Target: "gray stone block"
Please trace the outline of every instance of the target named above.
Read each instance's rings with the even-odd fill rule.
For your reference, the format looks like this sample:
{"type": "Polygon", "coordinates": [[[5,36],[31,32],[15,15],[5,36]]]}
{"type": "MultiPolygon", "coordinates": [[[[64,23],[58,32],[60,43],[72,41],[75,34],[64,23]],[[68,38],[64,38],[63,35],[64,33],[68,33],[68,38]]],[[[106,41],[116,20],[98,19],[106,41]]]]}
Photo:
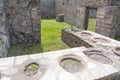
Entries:
{"type": "Polygon", "coordinates": [[[64,14],[58,14],[56,17],[56,21],[60,22],[64,22],[64,14]]]}

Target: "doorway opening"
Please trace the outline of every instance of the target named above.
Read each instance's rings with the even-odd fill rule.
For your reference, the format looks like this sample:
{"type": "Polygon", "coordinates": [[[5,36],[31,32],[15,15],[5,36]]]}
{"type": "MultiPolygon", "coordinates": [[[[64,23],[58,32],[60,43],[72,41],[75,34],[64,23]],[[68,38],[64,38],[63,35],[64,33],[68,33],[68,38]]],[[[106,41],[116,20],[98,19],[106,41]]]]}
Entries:
{"type": "Polygon", "coordinates": [[[87,7],[86,10],[85,17],[84,28],[85,30],[89,30],[95,32],[96,22],[97,12],[97,8],[93,8],[87,7]]]}

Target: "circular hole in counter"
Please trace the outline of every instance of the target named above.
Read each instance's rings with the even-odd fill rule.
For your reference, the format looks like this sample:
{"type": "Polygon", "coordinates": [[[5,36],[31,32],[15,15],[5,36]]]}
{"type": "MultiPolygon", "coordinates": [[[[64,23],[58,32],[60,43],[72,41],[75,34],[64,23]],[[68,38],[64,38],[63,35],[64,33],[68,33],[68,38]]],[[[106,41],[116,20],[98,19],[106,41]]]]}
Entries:
{"type": "Polygon", "coordinates": [[[26,76],[32,76],[37,74],[40,67],[37,63],[31,63],[29,64],[25,67],[25,68],[24,72],[26,76]]]}
{"type": "Polygon", "coordinates": [[[100,62],[104,64],[113,64],[112,60],[109,58],[101,54],[92,54],[88,56],[90,58],[96,61],[100,62]]]}
{"type": "Polygon", "coordinates": [[[120,56],[120,45],[119,47],[115,47],[114,46],[113,51],[116,55],[120,56]]]}
{"type": "Polygon", "coordinates": [[[111,41],[107,39],[100,37],[94,37],[93,36],[92,41],[99,43],[102,43],[107,44],[111,43],[111,41]]]}
{"type": "Polygon", "coordinates": [[[76,55],[69,54],[71,55],[65,55],[61,57],[60,58],[59,62],[60,66],[68,72],[72,73],[76,73],[81,71],[84,67],[83,61],[80,59],[81,58],[76,55]]]}
{"type": "Polygon", "coordinates": [[[88,32],[82,32],[79,34],[83,37],[88,38],[92,36],[92,34],[88,32]]]}
{"type": "Polygon", "coordinates": [[[109,58],[103,54],[102,55],[102,51],[98,50],[91,50],[87,51],[82,52],[91,59],[95,61],[100,62],[104,64],[113,64],[113,61],[109,58]]]}

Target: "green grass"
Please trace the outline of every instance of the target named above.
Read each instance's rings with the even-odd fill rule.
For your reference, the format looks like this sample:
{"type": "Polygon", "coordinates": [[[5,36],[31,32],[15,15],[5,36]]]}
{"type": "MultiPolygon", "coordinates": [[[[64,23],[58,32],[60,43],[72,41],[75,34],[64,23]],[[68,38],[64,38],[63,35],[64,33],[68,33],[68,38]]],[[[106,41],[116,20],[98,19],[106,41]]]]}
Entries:
{"type": "Polygon", "coordinates": [[[70,28],[70,26],[63,22],[57,22],[53,19],[51,20],[44,20],[40,21],[42,22],[42,30],[41,28],[42,32],[41,31],[42,39],[42,43],[43,51],[51,51],[63,49],[68,48],[69,47],[65,45],[61,40],[61,29],[66,28],[70,28]]]}
{"type": "Polygon", "coordinates": [[[89,21],[88,26],[88,30],[95,32],[96,23],[96,19],[94,18],[90,18],[89,21]]]}
{"type": "Polygon", "coordinates": [[[35,43],[37,44],[33,43],[29,44],[25,43],[23,44],[19,44],[11,45],[10,50],[9,48],[8,56],[16,56],[21,55],[32,54],[37,53],[50,51],[59,50],[67,48],[69,48],[68,46],[64,44],[61,40],[61,29],[66,28],[70,28],[70,26],[63,22],[56,22],[55,19],[52,19],[48,20],[42,20],[41,23],[41,38],[42,42],[41,44],[39,43],[35,43]]]}

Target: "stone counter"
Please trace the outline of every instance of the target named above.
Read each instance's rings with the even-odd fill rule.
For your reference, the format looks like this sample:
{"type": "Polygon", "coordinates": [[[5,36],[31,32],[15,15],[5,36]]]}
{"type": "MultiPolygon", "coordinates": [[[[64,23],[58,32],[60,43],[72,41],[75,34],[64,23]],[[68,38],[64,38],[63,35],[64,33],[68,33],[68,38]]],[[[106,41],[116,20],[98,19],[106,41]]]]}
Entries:
{"type": "Polygon", "coordinates": [[[62,38],[61,38],[63,42],[65,42],[68,46],[73,47],[85,46],[86,47],[101,47],[107,49],[111,49],[111,48],[116,46],[120,46],[120,42],[116,40],[110,38],[96,33],[89,31],[75,31],[77,32],[66,29],[63,29],[62,32],[62,38]],[[95,38],[100,38],[104,41],[103,42],[99,41],[101,42],[97,41],[99,42],[95,41],[95,38]],[[104,42],[105,41],[107,42],[104,42]]]}
{"type": "MultiPolygon", "coordinates": [[[[119,56],[120,52],[119,53],[120,47],[119,49],[120,45],[120,42],[115,40],[108,37],[106,37],[102,35],[89,31],[76,31],[78,32],[71,31],[67,29],[63,29],[62,32],[62,41],[66,43],[67,45],[71,47],[75,47],[84,46],[90,48],[90,49],[94,47],[98,49],[99,50],[94,49],[90,50],[86,53],[88,56],[94,53],[96,53],[95,55],[96,57],[96,54],[100,56],[103,55],[101,56],[106,56],[114,60],[115,61],[114,66],[118,68],[116,69],[119,69],[120,70],[119,66],[117,65],[120,65],[120,54],[119,56]]],[[[92,58],[94,58],[93,56],[92,58]]]]}
{"type": "MultiPolygon", "coordinates": [[[[87,57],[83,52],[87,50],[87,48],[83,47],[79,47],[77,48],[73,48],[64,50],[49,52],[44,53],[40,54],[27,55],[14,57],[4,58],[0,59],[0,64],[1,80],[104,80],[117,78],[115,77],[119,75],[119,73],[118,75],[119,70],[113,66],[109,64],[103,64],[99,62],[93,60],[87,57]],[[66,64],[64,65],[68,65],[67,67],[63,67],[59,64],[61,64],[61,61],[68,60],[68,59],[79,60],[80,60],[81,65],[79,66],[82,66],[81,69],[76,72],[73,73],[68,71],[71,69],[64,69],[69,67],[73,64],[70,65],[69,62],[66,64]],[[35,74],[31,76],[27,76],[25,73],[26,68],[30,63],[35,63],[39,65],[38,72],[35,74]],[[43,72],[45,73],[40,73],[43,72]]],[[[70,68],[72,69],[76,66],[74,66],[70,68]]],[[[76,65],[75,63],[74,65],[76,65]]]]}

